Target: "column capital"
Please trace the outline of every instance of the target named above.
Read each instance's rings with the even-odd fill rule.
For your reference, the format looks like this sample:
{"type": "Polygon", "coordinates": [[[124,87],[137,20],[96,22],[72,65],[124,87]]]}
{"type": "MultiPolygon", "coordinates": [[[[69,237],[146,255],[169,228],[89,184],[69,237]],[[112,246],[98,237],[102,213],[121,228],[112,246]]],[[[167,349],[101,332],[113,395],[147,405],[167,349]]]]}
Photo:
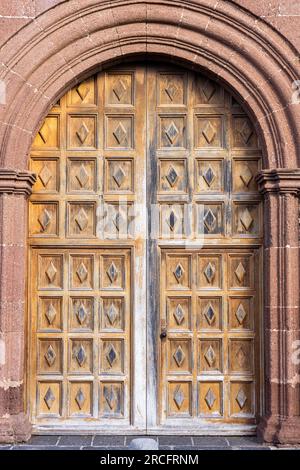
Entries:
{"type": "Polygon", "coordinates": [[[267,170],[262,170],[257,174],[256,179],[258,186],[259,191],[263,194],[268,193],[283,193],[292,194],[296,196],[300,196],[300,169],[279,168],[275,169],[267,170]]]}
{"type": "Polygon", "coordinates": [[[36,175],[30,171],[9,169],[7,168],[0,168],[0,194],[19,194],[29,196],[32,191],[32,187],[36,180],[36,175]]]}

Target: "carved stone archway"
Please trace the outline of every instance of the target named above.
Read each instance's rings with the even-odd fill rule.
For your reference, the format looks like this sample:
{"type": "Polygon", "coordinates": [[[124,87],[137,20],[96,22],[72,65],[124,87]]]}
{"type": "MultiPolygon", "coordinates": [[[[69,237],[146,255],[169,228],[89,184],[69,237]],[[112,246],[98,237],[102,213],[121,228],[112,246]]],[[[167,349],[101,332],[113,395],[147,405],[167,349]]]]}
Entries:
{"type": "Polygon", "coordinates": [[[63,93],[94,70],[113,62],[140,55],[158,55],[187,64],[191,67],[204,69],[234,92],[250,114],[263,143],[265,169],[257,178],[265,198],[265,338],[266,361],[265,366],[265,412],[258,431],[267,441],[295,442],[300,439],[299,384],[299,366],[292,363],[293,345],[299,331],[298,195],[300,186],[299,159],[299,108],[292,104],[292,83],[299,75],[295,51],[286,40],[265,23],[229,1],[197,0],[129,0],[125,3],[121,0],[85,0],[79,3],[72,0],[60,4],[42,14],[22,29],[2,47],[0,77],[6,85],[7,93],[6,105],[1,108],[0,144],[0,212],[1,216],[0,317],[1,334],[0,387],[0,441],[28,439],[30,427],[26,413],[24,358],[25,353],[24,338],[26,223],[26,199],[34,178],[27,170],[29,150],[32,140],[49,109],[63,93]]]}

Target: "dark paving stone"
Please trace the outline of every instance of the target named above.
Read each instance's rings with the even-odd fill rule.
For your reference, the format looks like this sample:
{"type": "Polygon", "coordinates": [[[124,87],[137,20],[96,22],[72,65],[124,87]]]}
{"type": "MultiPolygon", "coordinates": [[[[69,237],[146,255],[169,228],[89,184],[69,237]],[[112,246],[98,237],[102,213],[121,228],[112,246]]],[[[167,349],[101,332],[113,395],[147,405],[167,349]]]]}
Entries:
{"type": "Polygon", "coordinates": [[[30,440],[25,444],[28,445],[40,446],[39,445],[45,446],[50,445],[50,446],[55,445],[57,444],[59,437],[58,435],[34,435],[36,436],[32,436],[30,440]]]}
{"type": "Polygon", "coordinates": [[[41,451],[48,450],[58,450],[58,447],[54,446],[39,446],[21,445],[15,445],[17,446],[13,446],[12,451],[29,450],[41,451]]]}
{"type": "Polygon", "coordinates": [[[92,442],[92,437],[94,436],[88,435],[84,436],[80,435],[63,435],[65,436],[61,436],[58,445],[61,446],[90,446],[92,442]]]}
{"type": "Polygon", "coordinates": [[[106,446],[116,446],[116,447],[125,445],[125,436],[110,436],[96,435],[93,442],[93,446],[99,446],[97,447],[106,446]]]}
{"type": "Polygon", "coordinates": [[[130,436],[126,436],[126,443],[125,441],[126,446],[128,446],[132,440],[136,439],[145,438],[149,438],[154,439],[157,443],[157,436],[153,435],[155,436],[141,435],[134,435],[130,436]]]}
{"type": "Polygon", "coordinates": [[[118,450],[123,451],[128,450],[128,448],[124,446],[116,447],[98,446],[97,447],[93,446],[89,446],[87,447],[83,447],[82,450],[95,451],[103,451],[107,452],[110,451],[114,451],[118,450]]]}
{"type": "Polygon", "coordinates": [[[194,446],[190,445],[174,445],[173,450],[173,451],[180,450],[193,450],[193,451],[197,450],[194,446]]]}
{"type": "Polygon", "coordinates": [[[248,446],[244,446],[246,447],[240,446],[242,447],[234,447],[233,451],[234,450],[249,450],[247,451],[254,450],[260,450],[264,451],[264,450],[268,451],[273,450],[270,447],[260,446],[261,447],[257,446],[252,446],[254,447],[248,446]]]}
{"type": "Polygon", "coordinates": [[[229,443],[229,445],[234,446],[249,446],[262,445],[262,442],[258,440],[256,436],[234,436],[232,437],[228,437],[226,438],[229,443]]]}
{"type": "Polygon", "coordinates": [[[158,437],[159,445],[169,445],[176,446],[181,445],[179,446],[185,445],[192,446],[192,442],[191,437],[187,436],[181,436],[176,435],[172,436],[160,436],[158,437]]]}
{"type": "Polygon", "coordinates": [[[11,450],[12,449],[12,445],[0,445],[0,450],[11,450]]]}
{"type": "Polygon", "coordinates": [[[159,450],[173,450],[173,446],[159,446],[159,450]]]}
{"type": "Polygon", "coordinates": [[[228,443],[225,437],[217,436],[193,436],[193,440],[195,448],[196,447],[202,447],[211,446],[216,447],[220,446],[223,447],[227,447],[228,443]]]}

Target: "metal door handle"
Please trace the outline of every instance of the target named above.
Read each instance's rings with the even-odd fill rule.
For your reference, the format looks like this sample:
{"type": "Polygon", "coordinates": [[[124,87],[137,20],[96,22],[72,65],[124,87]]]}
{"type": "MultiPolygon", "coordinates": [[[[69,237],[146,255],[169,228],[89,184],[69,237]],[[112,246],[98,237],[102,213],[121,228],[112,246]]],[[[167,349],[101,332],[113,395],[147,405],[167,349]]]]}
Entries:
{"type": "Polygon", "coordinates": [[[163,339],[167,337],[167,330],[166,329],[162,329],[161,331],[160,338],[163,339]]]}

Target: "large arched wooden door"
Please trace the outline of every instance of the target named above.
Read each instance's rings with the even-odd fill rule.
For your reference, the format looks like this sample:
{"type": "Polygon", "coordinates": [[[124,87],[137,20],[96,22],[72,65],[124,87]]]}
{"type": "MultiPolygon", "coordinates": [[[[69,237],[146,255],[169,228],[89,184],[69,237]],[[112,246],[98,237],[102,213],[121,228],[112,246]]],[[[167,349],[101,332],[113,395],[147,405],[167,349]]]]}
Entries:
{"type": "Polygon", "coordinates": [[[145,431],[181,432],[185,429],[195,432],[249,431],[259,410],[260,381],[259,348],[261,271],[260,248],[262,239],[261,204],[254,178],[260,166],[261,150],[251,122],[237,102],[217,83],[190,71],[158,64],[139,64],[119,67],[99,73],[67,92],[46,118],[33,143],[30,162],[31,169],[38,175],[29,204],[29,288],[28,303],[30,336],[28,400],[34,425],[44,431],[58,428],[119,431],[131,429],[145,431]]]}

